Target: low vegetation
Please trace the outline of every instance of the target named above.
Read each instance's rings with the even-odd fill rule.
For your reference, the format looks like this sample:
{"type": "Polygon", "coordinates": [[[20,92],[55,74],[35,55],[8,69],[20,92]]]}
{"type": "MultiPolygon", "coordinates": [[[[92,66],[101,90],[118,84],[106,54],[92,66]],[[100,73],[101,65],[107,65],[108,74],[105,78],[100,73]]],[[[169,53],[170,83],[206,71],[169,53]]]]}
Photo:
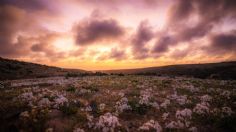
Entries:
{"type": "Polygon", "coordinates": [[[235,107],[236,101],[236,81],[232,80],[196,79],[197,78],[151,76],[131,75],[116,75],[102,76],[99,75],[95,76],[73,77],[66,78],[62,77],[41,78],[7,81],[9,87],[1,89],[0,96],[0,110],[1,116],[0,120],[1,124],[0,131],[76,131],[74,132],[99,131],[105,132],[110,131],[155,131],[159,132],[164,131],[232,131],[236,131],[235,125],[236,121],[235,107]]]}

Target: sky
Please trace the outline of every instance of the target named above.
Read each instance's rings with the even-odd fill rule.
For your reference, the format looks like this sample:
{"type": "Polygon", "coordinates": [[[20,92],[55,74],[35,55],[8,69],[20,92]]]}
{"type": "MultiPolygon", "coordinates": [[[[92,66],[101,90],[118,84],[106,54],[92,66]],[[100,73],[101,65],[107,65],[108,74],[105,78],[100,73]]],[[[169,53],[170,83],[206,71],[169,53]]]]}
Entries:
{"type": "Polygon", "coordinates": [[[15,59],[54,66],[90,70],[125,69],[168,65],[177,64],[206,63],[228,61],[236,60],[236,0],[0,0],[0,56],[6,58],[15,59]]]}

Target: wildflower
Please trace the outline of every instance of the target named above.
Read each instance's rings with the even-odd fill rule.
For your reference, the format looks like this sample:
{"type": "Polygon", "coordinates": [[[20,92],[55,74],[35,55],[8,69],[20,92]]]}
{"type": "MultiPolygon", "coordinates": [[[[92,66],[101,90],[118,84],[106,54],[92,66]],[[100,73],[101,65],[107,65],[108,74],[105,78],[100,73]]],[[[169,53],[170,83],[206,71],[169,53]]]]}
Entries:
{"type": "Polygon", "coordinates": [[[120,97],[124,97],[125,94],[123,92],[119,92],[118,94],[120,97]]]}
{"type": "Polygon", "coordinates": [[[94,117],[91,115],[87,114],[86,116],[88,121],[88,127],[91,128],[94,126],[93,119],[94,117]]]}
{"type": "Polygon", "coordinates": [[[103,103],[99,105],[99,109],[102,110],[104,110],[106,105],[103,103]]]}
{"type": "Polygon", "coordinates": [[[148,104],[157,109],[159,109],[159,104],[156,102],[151,102],[148,104]]]}
{"type": "Polygon", "coordinates": [[[230,107],[222,107],[222,112],[224,117],[225,114],[225,116],[229,116],[233,114],[233,112],[230,107]]]}
{"type": "Polygon", "coordinates": [[[60,106],[61,106],[68,102],[68,99],[61,95],[60,95],[55,99],[54,100],[55,104],[54,107],[57,108],[60,106]]]}
{"type": "Polygon", "coordinates": [[[21,94],[19,97],[24,101],[31,101],[36,97],[34,97],[32,92],[28,92],[21,94]]]}
{"type": "Polygon", "coordinates": [[[177,121],[183,123],[185,127],[189,127],[190,123],[189,121],[192,117],[192,111],[189,109],[185,109],[180,111],[178,110],[176,111],[176,115],[175,115],[178,120],[180,121],[177,121]]]}
{"type": "Polygon", "coordinates": [[[128,105],[128,99],[125,97],[123,97],[123,99],[122,97],[120,101],[116,102],[116,107],[115,105],[117,112],[124,112],[122,111],[131,109],[131,106],[128,105]]]}
{"type": "Polygon", "coordinates": [[[48,128],[44,131],[47,132],[53,132],[53,128],[48,128]]]}
{"type": "Polygon", "coordinates": [[[99,117],[99,120],[96,124],[96,128],[101,129],[102,129],[103,132],[111,131],[115,131],[114,130],[116,127],[121,126],[117,117],[112,115],[111,113],[107,113],[99,117]]]}
{"type": "Polygon", "coordinates": [[[27,118],[31,117],[30,116],[28,111],[24,111],[26,112],[22,112],[20,115],[20,117],[27,118]]]}
{"type": "Polygon", "coordinates": [[[143,91],[141,91],[141,92],[139,104],[144,104],[149,105],[149,102],[151,98],[151,89],[147,89],[143,91]]]}
{"type": "Polygon", "coordinates": [[[164,120],[166,120],[169,115],[169,113],[163,113],[162,118],[164,120]]]}
{"type": "Polygon", "coordinates": [[[159,105],[163,108],[167,108],[168,105],[170,105],[170,100],[166,99],[165,100],[165,101],[159,105]]]}
{"type": "Polygon", "coordinates": [[[92,107],[91,106],[87,106],[84,110],[84,111],[91,112],[92,111],[92,107]]]}
{"type": "Polygon", "coordinates": [[[223,91],[220,95],[228,99],[230,99],[230,97],[231,93],[227,90],[223,91]]]}
{"type": "Polygon", "coordinates": [[[84,130],[80,128],[77,128],[72,131],[74,132],[86,132],[84,130]]]}
{"type": "Polygon", "coordinates": [[[175,115],[177,119],[184,120],[193,118],[192,117],[192,111],[190,109],[184,108],[186,109],[179,111],[181,110],[177,110],[175,115]]]}
{"type": "Polygon", "coordinates": [[[41,107],[46,107],[50,106],[51,103],[48,98],[43,98],[38,102],[38,106],[41,107]]]}
{"type": "Polygon", "coordinates": [[[147,130],[147,131],[151,129],[157,130],[155,131],[157,132],[161,132],[162,130],[162,128],[157,121],[151,120],[145,123],[140,127],[139,126],[139,130],[147,130]]]}
{"type": "Polygon", "coordinates": [[[212,100],[212,97],[208,95],[204,95],[200,97],[201,102],[208,102],[212,100]]]}
{"type": "Polygon", "coordinates": [[[188,131],[193,132],[198,132],[197,128],[196,127],[192,127],[188,129],[188,131]]]}
{"type": "Polygon", "coordinates": [[[204,102],[202,103],[200,103],[195,106],[193,110],[193,112],[194,112],[198,114],[205,114],[209,113],[209,106],[208,108],[209,104],[204,102]]]}
{"type": "Polygon", "coordinates": [[[175,122],[177,121],[172,121],[166,125],[166,128],[173,129],[180,128],[184,128],[185,125],[181,122],[179,121],[175,122]]]}

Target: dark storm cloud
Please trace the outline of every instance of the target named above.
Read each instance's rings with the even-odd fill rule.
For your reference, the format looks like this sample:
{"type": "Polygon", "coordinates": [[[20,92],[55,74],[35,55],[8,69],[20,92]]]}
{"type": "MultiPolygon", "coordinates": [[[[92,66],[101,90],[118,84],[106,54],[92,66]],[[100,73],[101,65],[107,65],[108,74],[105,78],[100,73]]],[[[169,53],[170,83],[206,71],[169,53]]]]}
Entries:
{"type": "Polygon", "coordinates": [[[183,42],[188,42],[190,45],[192,40],[201,38],[209,35],[211,31],[213,28],[218,26],[226,17],[229,19],[236,19],[236,1],[234,0],[177,0],[170,10],[170,17],[168,21],[168,31],[163,33],[160,38],[159,38],[155,44],[153,51],[155,53],[164,53],[168,51],[172,46],[176,46],[178,43],[183,42]],[[190,21],[192,20],[194,16],[198,16],[198,21],[194,23],[194,22],[190,21]],[[168,34],[168,32],[174,32],[174,34],[170,36],[165,37],[167,36],[165,34],[168,34]]]}
{"type": "Polygon", "coordinates": [[[203,23],[207,24],[208,23],[215,23],[219,22],[223,18],[227,16],[235,17],[236,13],[236,1],[234,0],[177,0],[175,5],[172,8],[170,14],[171,12],[170,18],[170,22],[176,23],[176,22],[185,20],[192,16],[194,14],[198,14],[200,18],[201,23],[205,22],[203,23]],[[171,21],[174,20],[176,21],[171,21]]]}
{"type": "Polygon", "coordinates": [[[208,33],[213,27],[212,25],[203,23],[199,23],[199,24],[193,27],[185,28],[184,28],[178,32],[178,34],[176,35],[178,39],[179,42],[189,41],[193,40],[191,39],[199,38],[203,37],[208,34],[208,33]]]}
{"type": "Polygon", "coordinates": [[[210,48],[211,49],[215,50],[215,52],[235,52],[236,54],[236,31],[233,31],[229,33],[224,33],[215,35],[211,37],[210,48]]]}
{"type": "Polygon", "coordinates": [[[43,0],[1,0],[0,3],[0,5],[9,5],[16,6],[16,7],[24,9],[29,11],[32,10],[30,11],[35,10],[43,10],[47,8],[47,4],[45,2],[47,1],[43,0]]]}
{"type": "Polygon", "coordinates": [[[145,47],[146,43],[150,41],[154,36],[154,34],[151,28],[148,24],[148,21],[145,21],[141,22],[132,40],[133,50],[135,60],[136,59],[142,59],[146,57],[147,57],[148,49],[145,47]]]}
{"type": "Polygon", "coordinates": [[[193,6],[191,0],[178,0],[176,4],[174,4],[171,8],[170,20],[168,21],[173,22],[173,24],[177,21],[179,21],[186,18],[190,16],[193,10],[193,6]]]}
{"type": "Polygon", "coordinates": [[[34,52],[40,52],[44,50],[44,47],[40,44],[35,44],[31,46],[31,50],[34,52]]]}
{"type": "Polygon", "coordinates": [[[45,52],[45,54],[49,57],[51,57],[57,53],[51,49],[53,48],[49,49],[45,45],[49,45],[45,42],[48,41],[52,35],[46,35],[49,33],[45,33],[44,37],[38,36],[28,36],[18,34],[20,33],[24,33],[32,29],[36,31],[38,28],[34,20],[34,18],[29,18],[26,11],[20,8],[14,6],[4,5],[5,6],[0,6],[0,19],[1,17],[0,26],[0,56],[2,57],[13,58],[25,56],[30,56],[32,52],[40,51],[45,52]],[[32,45],[35,41],[41,43],[45,43],[42,45],[32,45]]]}
{"type": "Polygon", "coordinates": [[[175,40],[176,39],[172,38],[172,36],[165,36],[161,37],[156,43],[155,46],[152,51],[154,53],[163,53],[168,51],[170,45],[175,44],[175,40]]]}
{"type": "Polygon", "coordinates": [[[0,56],[6,57],[11,56],[16,56],[20,55],[25,52],[27,53],[25,49],[26,49],[25,44],[21,42],[24,41],[21,37],[16,38],[17,42],[13,42],[13,40],[16,34],[20,29],[22,25],[26,22],[22,21],[25,19],[25,12],[22,10],[18,8],[11,6],[0,6],[0,19],[1,17],[0,24],[0,47],[1,45],[0,52],[0,56]]]}
{"type": "Polygon", "coordinates": [[[97,20],[90,18],[93,20],[89,20],[85,22],[79,23],[78,27],[76,29],[76,41],[78,45],[88,45],[93,43],[96,41],[107,40],[112,39],[116,39],[122,35],[123,35],[125,31],[124,30],[118,23],[118,22],[112,19],[99,20],[95,19],[97,20]]]}

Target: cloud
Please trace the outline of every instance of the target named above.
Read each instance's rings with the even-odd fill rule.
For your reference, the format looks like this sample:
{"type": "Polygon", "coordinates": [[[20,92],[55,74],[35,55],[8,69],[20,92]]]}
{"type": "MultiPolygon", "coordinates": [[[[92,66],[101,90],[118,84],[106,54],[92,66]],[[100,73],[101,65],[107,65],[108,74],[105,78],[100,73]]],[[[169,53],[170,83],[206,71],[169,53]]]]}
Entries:
{"type": "Polygon", "coordinates": [[[175,40],[172,36],[164,36],[160,37],[160,38],[156,43],[152,51],[154,53],[160,54],[163,53],[167,52],[169,50],[169,46],[175,44],[176,41],[175,40]]]}
{"type": "Polygon", "coordinates": [[[110,8],[108,7],[116,8],[120,6],[125,6],[142,7],[147,7],[151,8],[150,7],[154,8],[159,4],[161,4],[159,3],[164,1],[160,0],[98,0],[100,1],[96,0],[76,0],[80,3],[94,5],[103,7],[110,8]]]}
{"type": "Polygon", "coordinates": [[[120,37],[125,33],[124,29],[118,24],[118,22],[113,19],[101,19],[103,20],[98,19],[94,19],[90,18],[92,19],[87,20],[84,22],[79,23],[77,27],[76,28],[76,41],[78,45],[89,45],[94,43],[94,42],[106,40],[118,39],[120,37]]]}
{"type": "MultiPolygon", "coordinates": [[[[236,2],[233,0],[214,0],[216,1],[208,0],[177,0],[172,6],[169,11],[169,17],[167,26],[167,30],[163,32],[157,37],[156,42],[153,48],[152,53],[159,53],[159,56],[169,51],[170,48],[176,46],[182,42],[187,42],[186,44],[191,45],[193,40],[200,39],[207,36],[208,38],[213,28],[218,27],[224,21],[226,17],[229,19],[235,19],[236,13],[236,2]]],[[[186,51],[181,55],[187,55],[186,51]]],[[[177,53],[180,54],[182,53],[177,53]]]]}
{"type": "Polygon", "coordinates": [[[43,0],[1,0],[0,3],[2,5],[11,5],[25,10],[30,11],[40,10],[44,10],[48,9],[47,5],[47,1],[43,0]]]}
{"type": "Polygon", "coordinates": [[[215,35],[213,35],[210,39],[210,46],[208,51],[214,53],[223,53],[221,52],[226,53],[236,53],[236,31],[232,31],[228,33],[223,33],[215,35]]]}
{"type": "Polygon", "coordinates": [[[194,9],[193,8],[192,1],[188,0],[177,0],[177,2],[171,7],[170,11],[169,24],[173,24],[178,21],[178,22],[183,20],[184,19],[188,18],[190,16],[194,9]]]}
{"type": "Polygon", "coordinates": [[[25,14],[24,10],[22,10],[16,7],[12,6],[0,6],[0,19],[1,17],[0,26],[0,44],[1,46],[0,51],[0,55],[4,57],[9,56],[15,56],[22,55],[23,52],[24,54],[24,50],[27,53],[25,50],[25,43],[23,46],[22,41],[26,41],[21,38],[23,37],[16,36],[17,33],[25,23],[26,14],[25,14]],[[14,37],[16,40],[16,42],[14,42],[14,37]],[[19,48],[16,48],[17,47],[19,48]]]}
{"type": "Polygon", "coordinates": [[[221,18],[230,17],[235,17],[236,13],[236,1],[232,0],[213,0],[215,1],[209,0],[190,0],[192,1],[186,0],[177,0],[175,4],[173,6],[170,11],[170,17],[169,21],[174,23],[179,22],[186,22],[187,19],[192,19],[191,16],[192,18],[194,14],[198,16],[201,22],[208,23],[216,23],[223,19],[221,18]]]}
{"type": "Polygon", "coordinates": [[[101,61],[112,59],[116,61],[121,61],[126,59],[127,57],[127,55],[124,49],[121,49],[117,47],[115,48],[110,49],[110,51],[106,52],[104,52],[97,57],[96,60],[101,61]]]}
{"type": "Polygon", "coordinates": [[[117,60],[121,60],[126,58],[126,56],[125,51],[120,49],[120,50],[116,48],[115,48],[111,49],[111,51],[109,57],[110,58],[117,60]]]}
{"type": "Polygon", "coordinates": [[[148,55],[148,49],[145,47],[148,42],[154,37],[154,33],[153,33],[151,25],[150,27],[147,20],[146,21],[142,21],[139,25],[136,31],[136,32],[133,37],[132,42],[132,51],[135,59],[142,59],[147,57],[148,55]]]}
{"type": "Polygon", "coordinates": [[[66,57],[64,52],[58,51],[55,49],[54,45],[52,45],[52,42],[63,35],[59,34],[60,33],[52,33],[48,32],[50,33],[45,33],[44,35],[35,37],[34,40],[35,43],[33,45],[32,43],[30,49],[32,53],[33,54],[37,54],[38,56],[38,58],[43,57],[45,57],[52,61],[57,61],[55,60],[61,59],[65,57],[66,57]]]}

